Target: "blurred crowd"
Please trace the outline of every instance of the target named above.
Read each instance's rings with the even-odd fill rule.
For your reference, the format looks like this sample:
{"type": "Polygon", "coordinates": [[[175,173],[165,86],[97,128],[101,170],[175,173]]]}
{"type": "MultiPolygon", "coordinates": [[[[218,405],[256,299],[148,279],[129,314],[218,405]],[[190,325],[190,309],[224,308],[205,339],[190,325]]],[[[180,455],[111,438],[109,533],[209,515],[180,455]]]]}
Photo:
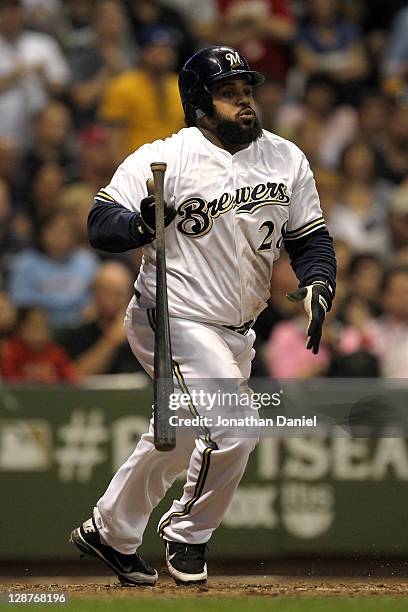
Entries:
{"type": "Polygon", "coordinates": [[[0,376],[4,383],[77,384],[86,376],[136,372],[140,367],[127,345],[122,319],[141,263],[138,251],[115,257],[93,251],[87,241],[86,219],[94,194],[107,183],[125,156],[144,143],[168,136],[183,127],[183,115],[177,88],[177,71],[194,51],[211,44],[225,44],[240,48],[253,68],[266,74],[266,84],[257,91],[257,104],[263,127],[296,143],[305,152],[313,169],[326,222],[335,242],[338,264],[337,296],[325,326],[321,349],[317,357],[305,350],[305,317],[302,307],[287,300],[285,294],[298,285],[283,249],[273,273],[270,306],[255,323],[258,336],[254,375],[289,378],[328,376],[408,378],[408,2],[404,0],[119,0],[0,0],[0,376]]]}

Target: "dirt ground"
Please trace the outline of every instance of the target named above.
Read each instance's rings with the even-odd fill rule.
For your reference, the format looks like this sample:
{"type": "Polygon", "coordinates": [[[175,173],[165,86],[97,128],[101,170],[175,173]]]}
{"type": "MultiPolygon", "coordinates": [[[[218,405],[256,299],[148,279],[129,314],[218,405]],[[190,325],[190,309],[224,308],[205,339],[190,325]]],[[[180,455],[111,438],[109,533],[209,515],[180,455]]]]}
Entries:
{"type": "Polygon", "coordinates": [[[254,595],[272,597],[284,596],[305,597],[333,597],[337,596],[358,597],[365,596],[408,597],[408,579],[395,578],[369,579],[332,578],[322,579],[304,579],[270,576],[215,576],[210,578],[206,586],[177,587],[167,575],[160,575],[159,582],[153,587],[123,587],[112,577],[88,577],[84,579],[70,577],[34,578],[18,582],[14,579],[3,579],[0,583],[0,592],[60,592],[68,593],[70,598],[93,599],[114,599],[129,598],[133,596],[172,597],[221,597],[236,598],[254,595]]]}

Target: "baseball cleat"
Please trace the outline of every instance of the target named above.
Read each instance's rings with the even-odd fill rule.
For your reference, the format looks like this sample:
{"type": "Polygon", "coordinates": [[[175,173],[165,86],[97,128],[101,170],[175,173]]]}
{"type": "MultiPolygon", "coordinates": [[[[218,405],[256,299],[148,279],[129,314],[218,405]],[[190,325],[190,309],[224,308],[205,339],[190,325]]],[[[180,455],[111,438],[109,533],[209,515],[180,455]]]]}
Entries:
{"type": "Polygon", "coordinates": [[[205,583],[207,579],[207,567],[205,554],[206,552],[206,544],[188,544],[165,541],[166,551],[166,563],[169,572],[177,584],[196,584],[205,583]]]}
{"type": "Polygon", "coordinates": [[[74,543],[82,553],[89,556],[98,557],[109,566],[118,577],[121,583],[125,585],[154,585],[158,578],[157,572],[146,563],[136,552],[130,555],[123,554],[109,546],[105,545],[101,542],[98,530],[92,517],[78,527],[72,531],[70,537],[70,542],[74,543]]]}

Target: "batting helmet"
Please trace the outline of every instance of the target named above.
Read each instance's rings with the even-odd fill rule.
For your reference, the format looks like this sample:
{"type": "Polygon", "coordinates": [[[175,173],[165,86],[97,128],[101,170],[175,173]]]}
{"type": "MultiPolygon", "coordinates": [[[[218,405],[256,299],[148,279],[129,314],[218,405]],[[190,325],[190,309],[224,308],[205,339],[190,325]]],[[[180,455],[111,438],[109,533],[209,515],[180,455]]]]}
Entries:
{"type": "Polygon", "coordinates": [[[262,84],[265,78],[261,73],[251,70],[245,58],[234,48],[223,46],[212,46],[199,51],[188,60],[182,69],[179,76],[179,90],[187,124],[194,124],[194,119],[202,117],[210,112],[212,107],[212,96],[209,88],[209,84],[231,77],[245,75],[251,85],[256,86],[262,84]]]}

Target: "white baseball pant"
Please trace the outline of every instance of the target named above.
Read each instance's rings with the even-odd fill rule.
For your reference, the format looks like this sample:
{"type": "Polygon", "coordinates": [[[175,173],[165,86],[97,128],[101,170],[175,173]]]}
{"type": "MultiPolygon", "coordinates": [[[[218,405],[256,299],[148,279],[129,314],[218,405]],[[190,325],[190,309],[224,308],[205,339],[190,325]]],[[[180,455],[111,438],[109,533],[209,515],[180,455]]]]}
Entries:
{"type": "MultiPolygon", "coordinates": [[[[206,543],[222,520],[245,469],[248,459],[258,440],[253,437],[226,437],[218,432],[205,431],[201,436],[191,428],[191,435],[178,436],[175,450],[162,452],[155,450],[152,419],[148,432],[142,436],[134,452],[115,474],[106,491],[97,503],[94,514],[103,541],[124,554],[132,554],[140,546],[145,528],[152,510],[162,499],[179,474],[187,468],[187,477],[181,499],[175,501],[160,521],[158,528],[159,535],[167,540],[191,544],[206,543]]],[[[204,380],[223,379],[241,380],[246,393],[254,351],[252,346],[256,335],[251,329],[244,335],[220,325],[207,324],[179,318],[170,318],[170,325],[175,391],[186,392],[185,381],[188,380],[190,392],[192,379],[199,379],[200,390],[204,380]]],[[[154,311],[139,307],[136,297],[132,298],[126,314],[125,324],[130,345],[134,353],[149,375],[153,377],[154,351],[154,311]]],[[[188,408],[183,408],[188,417],[188,408]]]]}

